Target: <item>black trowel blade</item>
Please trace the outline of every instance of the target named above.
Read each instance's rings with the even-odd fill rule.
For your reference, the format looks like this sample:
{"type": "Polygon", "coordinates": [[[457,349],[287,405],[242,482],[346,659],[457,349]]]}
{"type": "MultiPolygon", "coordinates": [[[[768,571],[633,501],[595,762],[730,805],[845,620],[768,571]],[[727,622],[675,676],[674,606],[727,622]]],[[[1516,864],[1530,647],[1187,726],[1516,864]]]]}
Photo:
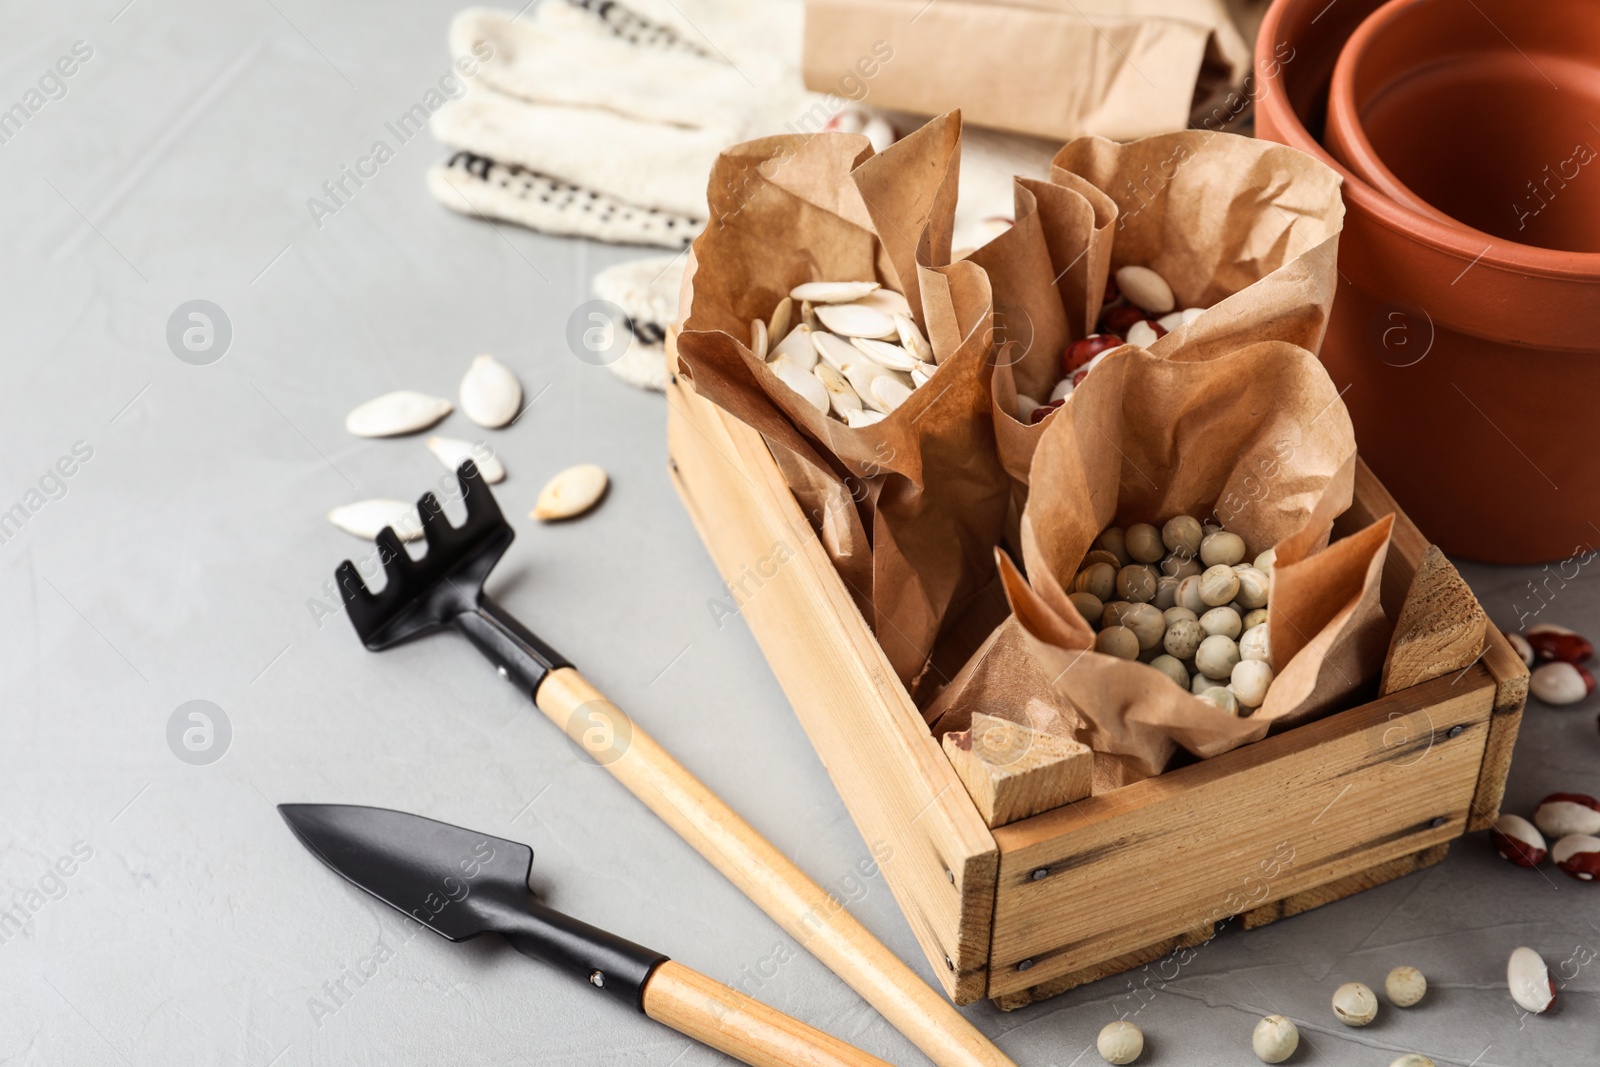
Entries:
{"type": "Polygon", "coordinates": [[[283,803],[277,809],[300,840],[320,860],[351,883],[454,942],[501,928],[507,912],[524,912],[529,898],[527,884],[533,853],[528,846],[404,812],[366,806],[283,803]]]}

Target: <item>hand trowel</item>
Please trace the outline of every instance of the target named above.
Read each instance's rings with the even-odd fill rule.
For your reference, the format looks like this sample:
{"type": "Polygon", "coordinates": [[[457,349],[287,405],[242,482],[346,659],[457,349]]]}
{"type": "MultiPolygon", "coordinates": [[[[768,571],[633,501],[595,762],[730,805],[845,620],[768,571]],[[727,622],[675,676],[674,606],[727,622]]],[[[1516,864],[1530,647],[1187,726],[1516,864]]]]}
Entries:
{"type": "Polygon", "coordinates": [[[579,978],[598,991],[695,1040],[757,1067],[889,1067],[883,1061],[756,1001],[663,955],[559,912],[533,897],[527,885],[533,858],[531,847],[412,814],[382,808],[345,805],[283,804],[278,811],[308,850],[349,882],[449,940],[457,942],[496,932],[519,952],[579,978]]]}

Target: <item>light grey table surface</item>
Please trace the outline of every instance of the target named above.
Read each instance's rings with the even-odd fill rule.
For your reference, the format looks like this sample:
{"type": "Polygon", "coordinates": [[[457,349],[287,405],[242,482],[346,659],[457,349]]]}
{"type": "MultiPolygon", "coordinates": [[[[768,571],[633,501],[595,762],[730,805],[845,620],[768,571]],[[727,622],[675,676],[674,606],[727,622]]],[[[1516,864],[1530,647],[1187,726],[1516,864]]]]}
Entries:
{"type": "MultiPolygon", "coordinates": [[[[0,905],[27,908],[29,923],[0,942],[0,1064],[711,1064],[721,1058],[498,946],[405,937],[388,912],[331,876],[288,835],[272,805],[320,799],[401,807],[530,843],[550,902],[651,945],[897,1064],[923,1063],[914,1049],[810,956],[787,957],[779,930],[604,774],[584,763],[458,638],[435,639],[374,657],[362,651],[342,617],[317,617],[333,564],[361,546],[323,518],[332,506],[370,496],[413,498],[444,472],[418,439],[358,441],[341,428],[347,410],[381,391],[409,387],[451,396],[471,355],[495,352],[539,399],[513,429],[486,434],[512,473],[498,493],[520,536],[491,584],[507,605],[566,652],[698,774],[922,974],[933,977],[881,877],[851,880],[868,853],[743,624],[711,613],[720,580],[665,476],[664,403],[571,356],[564,328],[596,269],[640,253],[468,222],[430,200],[421,177],[442,151],[425,136],[408,143],[334,216],[315,224],[306,203],[445,72],[449,3],[314,5],[303,0],[106,0],[8,7],[0,23],[0,109],[11,107],[80,40],[93,54],[0,150],[0,512],[24,504],[26,526],[1,543],[0,905]],[[523,519],[547,476],[575,461],[603,464],[615,486],[590,519],[550,529],[523,519]],[[193,298],[220,305],[233,329],[227,354],[207,367],[180,362],[165,341],[169,315],[193,298]],[[168,719],[191,699],[223,708],[233,736],[216,763],[190,766],[168,747],[168,719]],[[46,475],[72,451],[93,453],[60,482],[46,475]]],[[[1480,834],[1429,871],[1249,935],[1227,929],[1170,982],[1135,972],[1008,1015],[981,1004],[967,1014],[1023,1067],[1099,1062],[1089,1045],[1102,1023],[1136,1009],[1150,1064],[1247,1063],[1254,1019],[1276,1009],[1301,1021],[1304,1064],[1384,1064],[1401,1051],[1427,1051],[1439,1064],[1568,1064],[1596,1061],[1599,890],[1496,860],[1480,834]],[[1433,986],[1426,1004],[1357,1032],[1334,1022],[1327,999],[1342,980],[1380,981],[1396,963],[1422,967],[1433,986]],[[1504,959],[1523,943],[1570,971],[1559,1016],[1520,1020],[1504,989],[1504,959]]],[[[1556,789],[1600,791],[1592,700],[1572,711],[1530,706],[1511,779],[1510,811],[1556,789]]],[[[1535,570],[1463,568],[1499,623],[1515,623],[1535,570]]],[[[1590,569],[1551,597],[1540,618],[1600,633],[1596,575],[1590,569]]],[[[440,430],[478,435],[457,413],[440,430]]]]}

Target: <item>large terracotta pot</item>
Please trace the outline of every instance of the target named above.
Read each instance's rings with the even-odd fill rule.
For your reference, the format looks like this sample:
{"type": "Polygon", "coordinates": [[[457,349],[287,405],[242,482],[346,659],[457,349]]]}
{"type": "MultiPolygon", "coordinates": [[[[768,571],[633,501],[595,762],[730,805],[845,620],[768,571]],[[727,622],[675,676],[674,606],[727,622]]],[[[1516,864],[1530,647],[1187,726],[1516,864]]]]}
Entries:
{"type": "MultiPolygon", "coordinates": [[[[1330,153],[1380,192],[1409,209],[1481,232],[1482,243],[1498,240],[1542,249],[1600,253],[1600,164],[1600,127],[1600,8],[1593,0],[1544,0],[1531,6],[1523,0],[1390,0],[1360,24],[1341,53],[1333,72],[1324,145],[1330,153]],[[1515,28],[1515,45],[1499,30],[1500,24],[1515,28]]],[[[1571,257],[1548,256],[1547,265],[1562,267],[1571,257]]]]}
{"type": "MultiPolygon", "coordinates": [[[[1450,552],[1486,561],[1526,563],[1564,558],[1600,544],[1600,449],[1591,430],[1600,411],[1600,255],[1534,248],[1470,229],[1437,211],[1419,211],[1397,203],[1330,156],[1320,145],[1335,64],[1358,25],[1378,8],[1377,0],[1275,0],[1261,27],[1256,46],[1256,127],[1259,135],[1311,153],[1343,174],[1346,216],[1339,252],[1340,281],[1322,357],[1351,411],[1362,453],[1428,537],[1450,552]]],[[[1498,149],[1480,138],[1470,146],[1485,154],[1498,149]]]]}

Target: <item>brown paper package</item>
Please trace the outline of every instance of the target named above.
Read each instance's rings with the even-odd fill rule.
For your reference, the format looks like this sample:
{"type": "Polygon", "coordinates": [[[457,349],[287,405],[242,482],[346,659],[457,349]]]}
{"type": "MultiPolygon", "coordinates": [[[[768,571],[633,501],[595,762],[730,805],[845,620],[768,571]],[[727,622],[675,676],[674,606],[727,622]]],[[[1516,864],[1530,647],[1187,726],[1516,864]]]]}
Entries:
{"type": "Polygon", "coordinates": [[[1355,458],[1348,417],[1315,357],[1291,344],[1246,344],[1277,330],[1313,344],[1320,339],[1331,284],[1305,256],[1331,250],[1338,233],[1337,178],[1281,148],[1265,154],[1234,137],[1205,142],[1205,150],[1252,162],[1246,171],[1313,205],[1275,229],[1259,220],[1270,204],[1234,188],[1233,206],[1214,222],[1184,226],[1175,177],[1137,216],[1096,184],[1114,182],[1119,160],[1138,167],[1175,146],[1068,145],[1061,157],[1095,177],[1059,166],[1050,182],[1018,181],[1016,226],[964,262],[949,263],[960,141],[960,115],[936,120],[878,156],[861,137],[842,134],[769,138],[728,149],[712,172],[713,221],[693,246],[685,278],[678,369],[705,396],[763,433],[782,471],[903,682],[927,708],[937,733],[962,726],[975,707],[1079,738],[1097,749],[1096,791],[1159,772],[1179,747],[1208,756],[1326,710],[1368,684],[1381,660],[1385,624],[1375,595],[1388,526],[1325,548],[1332,519],[1349,504],[1355,458]],[[1230,525],[1256,550],[1279,544],[1271,626],[1281,673],[1268,706],[1249,719],[1224,721],[1153,670],[1086,652],[1094,636],[1059,589],[1117,507],[1124,474],[1105,465],[1126,450],[1164,479],[1178,470],[1172,444],[1197,435],[1233,466],[1221,473],[1196,465],[1155,498],[1136,486],[1122,505],[1161,512],[1249,505],[1230,525]],[[749,351],[750,326],[799,282],[873,278],[905,294],[940,358],[939,372],[900,409],[874,426],[854,430],[810,408],[749,351]],[[1149,353],[1128,349],[1104,361],[1064,409],[1028,433],[1021,485],[1042,478],[1018,534],[1034,585],[994,555],[1012,502],[992,388],[1049,377],[1061,343],[1091,326],[1118,246],[1118,222],[1131,236],[1122,246],[1169,273],[1182,302],[1220,304],[1149,353]],[[1221,255],[1185,243],[1207,227],[1220,227],[1221,255]],[[1082,429],[1112,417],[1120,452],[1082,429]],[[1091,457],[1110,484],[1087,489],[1091,457]],[[1274,476],[1266,503],[1254,496],[1269,466],[1274,476]],[[1054,435],[1063,441],[1043,459],[1034,450],[1054,435]],[[1261,449],[1292,443],[1289,456],[1261,449]],[[1311,243],[1296,255],[1294,235],[1311,243]]]}
{"type": "MultiPolygon", "coordinates": [[[[1057,715],[1082,722],[1074,735],[1111,760],[1097,761],[1097,789],[1161,773],[1179,748],[1206,758],[1325,713],[1364,694],[1378,678],[1390,630],[1378,599],[1392,516],[1330,546],[1331,523],[1351,502],[1356,451],[1351,423],[1334,386],[1312,353],[1284,342],[1261,342],[1203,361],[1175,361],[1129,346],[1111,353],[1050,422],[1035,451],[1021,533],[1026,580],[1006,556],[999,565],[1023,640],[989,646],[1013,658],[1023,649],[1056,698],[1057,715]],[[1067,599],[1078,566],[1103,528],[1146,521],[1159,523],[1178,513],[1218,523],[1245,538],[1248,558],[1277,546],[1268,613],[1274,680],[1265,705],[1243,719],[1200,700],[1148,666],[1092,652],[1094,631],[1067,599]]],[[[943,695],[930,710],[940,731],[954,727],[977,697],[970,689],[962,701],[943,695]]],[[[969,663],[968,677],[997,672],[969,663]]],[[[1049,698],[1034,688],[1024,698],[1048,703],[1049,698]]]]}
{"type": "Polygon", "coordinates": [[[1221,0],[936,0],[808,0],[802,66],[808,89],[926,116],[960,108],[971,123],[1062,141],[1086,134],[1126,140],[1185,128],[1198,102],[1211,99],[1242,83],[1250,67],[1250,53],[1221,0]]]}
{"type": "Polygon", "coordinates": [[[1075,140],[1056,154],[1051,182],[1017,182],[1017,225],[970,257],[988,270],[994,283],[998,334],[1017,343],[997,363],[994,386],[997,447],[1022,505],[1035,446],[1055,413],[1034,426],[1015,418],[1018,393],[1043,401],[1063,375],[1060,354],[1065,345],[1094,331],[1109,275],[1130,263],[1151,268],[1169,282],[1180,307],[1202,307],[1208,310],[1155,342],[1149,351],[1176,360],[1203,360],[1254,341],[1281,340],[1315,352],[1320,348],[1335,291],[1337,245],[1343,217],[1339,175],[1299,151],[1232,135],[1187,130],[1121,145],[1097,137],[1075,140]],[[1059,306],[1030,274],[1016,267],[1048,259],[1059,306]]]}
{"type": "MultiPolygon", "coordinates": [[[[995,450],[991,413],[992,325],[990,279],[974,262],[949,263],[960,146],[960,116],[938,119],[876,156],[861,136],[837,134],[778,136],[735,146],[717,160],[710,183],[711,222],[693,245],[683,289],[683,326],[677,340],[678,367],[698,392],[764,434],[788,481],[901,680],[915,691],[941,633],[995,583],[992,549],[1002,535],[1010,489],[995,450]],[[878,280],[905,294],[940,363],[935,376],[883,421],[857,430],[820,413],[791,391],[747,347],[752,319],[765,318],[794,285],[811,280],[878,280]]],[[[958,662],[982,639],[960,650],[958,662]]]]}

